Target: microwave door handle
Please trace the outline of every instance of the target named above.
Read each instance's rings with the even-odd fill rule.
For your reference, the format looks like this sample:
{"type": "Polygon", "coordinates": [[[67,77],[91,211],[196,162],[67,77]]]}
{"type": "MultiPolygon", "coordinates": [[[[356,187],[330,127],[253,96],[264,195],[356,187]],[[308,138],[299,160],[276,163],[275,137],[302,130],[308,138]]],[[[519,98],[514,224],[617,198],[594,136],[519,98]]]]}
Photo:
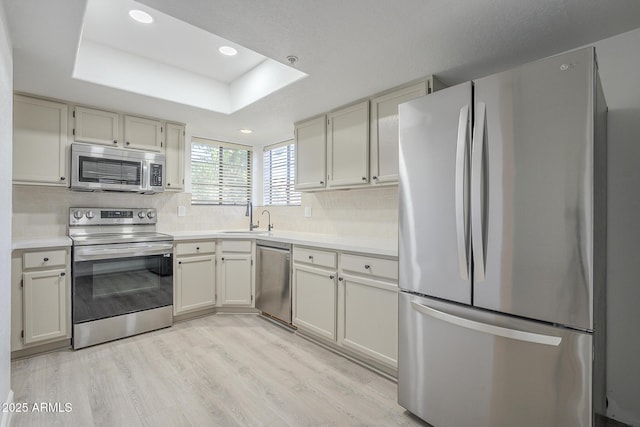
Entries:
{"type": "Polygon", "coordinates": [[[141,186],[141,190],[146,190],[148,187],[147,181],[148,171],[148,162],[143,160],[142,165],[142,169],[141,186]]]}

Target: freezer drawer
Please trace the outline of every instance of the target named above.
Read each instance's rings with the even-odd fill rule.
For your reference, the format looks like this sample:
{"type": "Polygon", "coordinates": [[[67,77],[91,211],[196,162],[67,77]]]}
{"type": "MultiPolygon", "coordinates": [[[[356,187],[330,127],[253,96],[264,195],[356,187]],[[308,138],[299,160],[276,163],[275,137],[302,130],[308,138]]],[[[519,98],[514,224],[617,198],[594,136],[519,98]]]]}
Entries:
{"type": "Polygon", "coordinates": [[[592,426],[592,335],[491,313],[471,308],[415,296],[401,291],[399,299],[398,403],[436,427],[457,426],[490,427],[533,426],[592,426]]]}

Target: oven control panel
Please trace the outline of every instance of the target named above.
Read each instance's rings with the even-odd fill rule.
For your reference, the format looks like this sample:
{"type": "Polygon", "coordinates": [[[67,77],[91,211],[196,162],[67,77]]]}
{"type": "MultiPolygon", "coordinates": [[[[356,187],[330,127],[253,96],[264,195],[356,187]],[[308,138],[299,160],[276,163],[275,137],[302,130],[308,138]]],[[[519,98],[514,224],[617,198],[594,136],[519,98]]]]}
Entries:
{"type": "Polygon", "coordinates": [[[156,224],[157,220],[157,213],[155,208],[100,208],[72,207],[69,211],[69,226],[106,225],[129,225],[156,224]]]}

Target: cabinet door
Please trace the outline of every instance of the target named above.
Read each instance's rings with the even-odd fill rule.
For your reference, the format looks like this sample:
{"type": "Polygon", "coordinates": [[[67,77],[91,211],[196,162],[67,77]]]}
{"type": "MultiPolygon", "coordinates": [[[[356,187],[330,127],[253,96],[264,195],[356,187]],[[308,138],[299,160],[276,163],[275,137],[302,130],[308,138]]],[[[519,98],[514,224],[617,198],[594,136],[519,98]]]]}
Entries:
{"type": "Polygon", "coordinates": [[[328,187],[340,187],[362,185],[369,183],[369,101],[363,102],[331,113],[328,117],[327,170],[328,174],[328,187]]]}
{"type": "Polygon", "coordinates": [[[165,157],[166,175],[166,190],[183,190],[184,186],[184,145],[185,127],[181,125],[166,123],[166,130],[165,157]]]}
{"type": "Polygon", "coordinates": [[[61,269],[23,273],[24,292],[23,296],[24,324],[24,344],[30,344],[57,338],[65,338],[70,330],[70,325],[68,325],[67,306],[68,290],[66,270],[61,269]]]}
{"type": "Polygon", "coordinates": [[[183,313],[214,306],[215,302],[215,259],[213,255],[207,256],[198,256],[177,258],[177,267],[175,274],[174,314],[178,315],[183,313]]]}
{"type": "Polygon", "coordinates": [[[221,260],[221,304],[224,306],[252,306],[253,302],[252,283],[252,258],[251,254],[223,254],[221,260]]]}
{"type": "Polygon", "coordinates": [[[371,139],[370,143],[371,155],[371,180],[373,184],[394,183],[398,182],[398,143],[399,139],[398,116],[398,105],[402,103],[427,94],[427,81],[371,99],[371,139]]]}
{"type": "Polygon", "coordinates": [[[60,103],[22,96],[15,94],[14,101],[13,132],[13,182],[27,184],[38,184],[62,186],[68,186],[66,159],[66,148],[68,144],[67,124],[68,120],[68,112],[67,105],[60,103]]]}
{"type": "Polygon", "coordinates": [[[307,267],[295,266],[293,271],[294,279],[294,291],[293,324],[297,326],[334,341],[336,340],[337,274],[333,272],[307,267]]]}
{"type": "Polygon", "coordinates": [[[119,140],[119,115],[116,113],[82,107],[75,107],[74,112],[75,127],[74,130],[74,141],[108,145],[113,146],[122,145],[119,140]]]}
{"type": "Polygon", "coordinates": [[[296,155],[295,180],[295,184],[296,190],[320,189],[325,187],[326,163],[326,117],[322,116],[296,125],[295,132],[296,155]]]}
{"type": "Polygon", "coordinates": [[[344,275],[340,285],[344,303],[339,322],[341,330],[340,336],[342,345],[350,349],[370,357],[391,367],[397,367],[397,343],[398,299],[397,288],[395,284],[344,275]]]}
{"type": "Polygon", "coordinates": [[[131,148],[158,151],[162,151],[162,123],[158,121],[134,116],[124,116],[124,137],[125,141],[124,146],[127,148],[131,148]]]}

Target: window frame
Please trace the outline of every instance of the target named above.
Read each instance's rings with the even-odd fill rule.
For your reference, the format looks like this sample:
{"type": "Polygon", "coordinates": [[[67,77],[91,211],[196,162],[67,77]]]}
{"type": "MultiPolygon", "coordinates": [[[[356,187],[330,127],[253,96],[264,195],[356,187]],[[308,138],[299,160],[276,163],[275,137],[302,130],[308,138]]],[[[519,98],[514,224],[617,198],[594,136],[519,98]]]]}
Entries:
{"type": "Polygon", "coordinates": [[[269,145],[263,147],[262,182],[262,189],[263,191],[262,202],[264,206],[302,206],[301,192],[295,190],[295,169],[296,165],[295,146],[295,140],[292,139],[269,145]],[[287,147],[287,160],[285,164],[285,169],[284,174],[287,182],[283,190],[286,195],[286,203],[274,203],[273,195],[273,180],[267,180],[267,172],[269,172],[269,176],[273,178],[273,168],[271,164],[271,158],[269,152],[283,147],[287,147]],[[268,158],[270,163],[268,169],[266,164],[268,158]]]}
{"type": "MultiPolygon", "coordinates": [[[[190,178],[191,190],[191,204],[203,206],[242,206],[252,201],[253,195],[253,183],[254,179],[253,175],[254,147],[247,145],[228,142],[198,137],[192,137],[190,144],[190,166],[191,174],[190,178]],[[225,178],[229,179],[231,175],[223,173],[225,163],[221,161],[212,164],[219,169],[218,185],[211,184],[211,186],[217,189],[218,195],[218,200],[195,200],[193,165],[194,161],[193,156],[193,144],[207,145],[220,151],[220,159],[224,150],[241,150],[247,152],[247,160],[246,169],[248,181],[246,185],[247,200],[241,203],[227,201],[223,200],[224,188],[244,188],[244,185],[241,187],[225,184],[225,178]]],[[[204,186],[205,184],[195,184],[196,187],[200,185],[204,186]]]]}

